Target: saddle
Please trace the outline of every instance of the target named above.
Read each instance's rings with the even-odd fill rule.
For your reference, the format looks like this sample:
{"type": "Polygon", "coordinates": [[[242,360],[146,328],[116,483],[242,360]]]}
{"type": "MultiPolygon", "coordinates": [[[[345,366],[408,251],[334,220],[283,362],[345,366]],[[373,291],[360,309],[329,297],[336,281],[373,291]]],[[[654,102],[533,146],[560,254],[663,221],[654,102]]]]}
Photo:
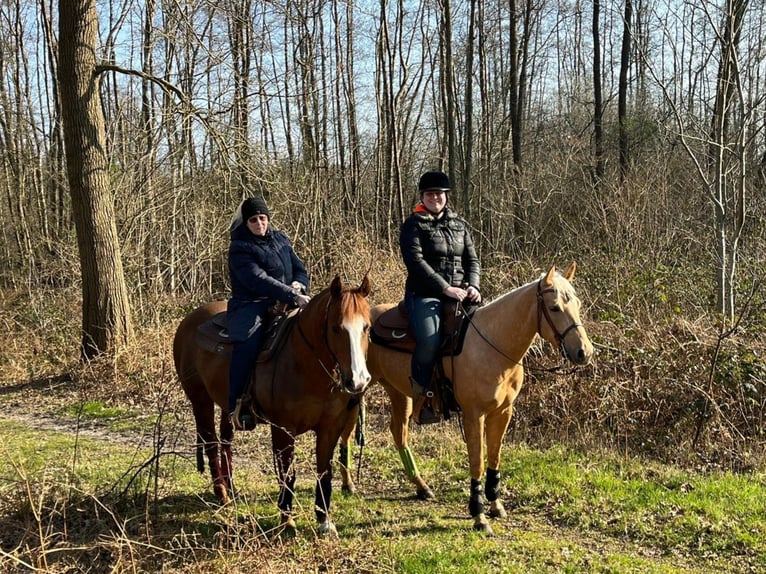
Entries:
{"type": "MultiPolygon", "coordinates": [[[[373,325],[371,332],[371,339],[374,343],[404,352],[413,353],[415,349],[416,343],[410,328],[407,310],[403,300],[397,305],[380,315],[373,325]]],[[[442,309],[442,325],[440,351],[441,357],[459,355],[462,349],[464,339],[474,307],[470,307],[467,312],[456,300],[449,300],[444,302],[442,309]]]]}
{"type": "MultiPolygon", "coordinates": [[[[256,359],[256,363],[265,363],[269,361],[276,355],[283,345],[298,313],[298,309],[287,310],[275,306],[270,309],[266,317],[266,330],[261,344],[261,348],[256,359]]],[[[230,340],[227,328],[227,312],[223,311],[215,315],[198,327],[196,334],[196,343],[201,349],[218,354],[231,354],[234,342],[230,340]]]]}

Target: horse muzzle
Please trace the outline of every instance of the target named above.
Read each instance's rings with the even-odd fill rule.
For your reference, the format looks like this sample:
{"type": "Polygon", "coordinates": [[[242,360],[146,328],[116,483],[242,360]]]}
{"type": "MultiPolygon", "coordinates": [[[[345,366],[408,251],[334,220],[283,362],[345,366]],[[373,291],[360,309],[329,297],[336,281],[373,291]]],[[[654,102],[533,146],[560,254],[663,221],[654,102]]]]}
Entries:
{"type": "Polygon", "coordinates": [[[560,350],[563,357],[570,362],[576,365],[588,365],[593,355],[593,346],[589,339],[585,338],[586,339],[579,338],[571,344],[567,345],[565,340],[561,340],[560,350]]]}
{"type": "Polygon", "coordinates": [[[342,390],[353,395],[361,394],[365,392],[371,381],[371,376],[366,369],[360,373],[354,373],[349,376],[341,373],[341,386],[342,390]]]}

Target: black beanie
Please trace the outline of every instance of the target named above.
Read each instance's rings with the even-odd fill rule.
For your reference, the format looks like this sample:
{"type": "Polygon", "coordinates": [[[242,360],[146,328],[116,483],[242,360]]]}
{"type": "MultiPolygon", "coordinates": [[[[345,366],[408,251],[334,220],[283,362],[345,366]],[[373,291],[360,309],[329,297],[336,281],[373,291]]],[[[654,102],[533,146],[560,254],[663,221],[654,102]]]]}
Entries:
{"type": "Polygon", "coordinates": [[[266,215],[270,220],[271,216],[268,206],[262,197],[252,197],[245,200],[242,204],[241,208],[242,220],[245,222],[255,215],[266,215]]]}

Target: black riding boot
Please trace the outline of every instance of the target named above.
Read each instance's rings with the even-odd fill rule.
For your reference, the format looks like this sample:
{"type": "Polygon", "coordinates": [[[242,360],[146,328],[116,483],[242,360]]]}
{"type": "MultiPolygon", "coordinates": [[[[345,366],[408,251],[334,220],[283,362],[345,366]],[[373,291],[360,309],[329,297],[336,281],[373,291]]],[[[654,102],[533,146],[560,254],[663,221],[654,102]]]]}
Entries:
{"type": "Polygon", "coordinates": [[[410,378],[413,395],[413,409],[412,418],[416,423],[421,425],[426,424],[431,424],[441,421],[440,417],[435,411],[433,405],[433,393],[410,378]]]}

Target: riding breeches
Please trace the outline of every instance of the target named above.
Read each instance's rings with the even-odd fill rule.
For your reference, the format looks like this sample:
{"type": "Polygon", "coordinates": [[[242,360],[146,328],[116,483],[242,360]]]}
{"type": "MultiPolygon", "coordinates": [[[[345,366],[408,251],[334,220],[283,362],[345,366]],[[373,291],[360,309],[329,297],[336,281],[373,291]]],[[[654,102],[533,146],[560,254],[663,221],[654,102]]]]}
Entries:
{"type": "Polygon", "coordinates": [[[411,367],[411,375],[414,382],[423,387],[427,387],[431,379],[440,344],[441,319],[442,301],[437,298],[420,297],[408,292],[405,296],[405,304],[407,308],[411,330],[416,341],[416,347],[412,356],[411,367]]]}

